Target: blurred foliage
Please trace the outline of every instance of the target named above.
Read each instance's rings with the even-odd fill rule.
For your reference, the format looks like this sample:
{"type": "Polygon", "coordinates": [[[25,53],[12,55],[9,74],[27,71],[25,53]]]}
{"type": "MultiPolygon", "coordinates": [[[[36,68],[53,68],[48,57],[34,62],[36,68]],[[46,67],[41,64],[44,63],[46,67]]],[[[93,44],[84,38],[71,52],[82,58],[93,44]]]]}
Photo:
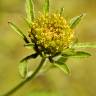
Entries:
{"type": "MultiPolygon", "coordinates": [[[[96,96],[96,91],[95,93],[96,87],[96,82],[95,84],[96,78],[96,63],[95,65],[96,59],[96,53],[95,55],[96,49],[86,49],[89,51],[94,55],[90,57],[85,59],[80,60],[82,59],[73,60],[73,58],[70,58],[68,62],[67,61],[68,65],[72,71],[70,76],[65,75],[60,71],[57,69],[51,70],[40,76],[39,76],[32,81],[28,83],[16,93],[12,96],[27,96],[28,92],[33,92],[32,95],[35,94],[37,95],[38,93],[34,93],[34,89],[37,92],[41,91],[41,95],[43,90],[44,96],[49,96],[50,93],[53,92],[62,93],[58,96],[96,96]],[[51,92],[46,95],[45,95],[47,91],[51,92]]],[[[25,23],[22,19],[23,15],[25,15],[24,8],[24,6],[25,0],[0,0],[0,63],[0,93],[1,93],[5,92],[11,88],[21,80],[18,74],[18,63],[21,57],[25,55],[29,52],[29,53],[33,50],[26,50],[22,45],[22,41],[15,32],[13,32],[8,25],[7,22],[11,20],[15,20],[15,21],[22,29],[27,30],[28,30],[25,23]]],[[[76,29],[76,35],[79,39],[79,42],[95,42],[96,40],[96,0],[50,0],[51,2],[51,11],[56,10],[61,7],[64,7],[64,15],[68,20],[72,17],[79,15],[77,14],[85,13],[87,14],[84,20],[79,25],[76,29]]],[[[35,6],[36,6],[36,10],[42,10],[42,4],[44,0],[34,0],[35,6]]],[[[37,60],[33,60],[29,65],[34,67],[39,62],[39,58],[38,57],[37,60]]]]}
{"type": "Polygon", "coordinates": [[[61,94],[56,93],[58,94],[54,93],[50,92],[51,93],[47,92],[34,92],[28,95],[29,96],[57,96],[61,94]]]}

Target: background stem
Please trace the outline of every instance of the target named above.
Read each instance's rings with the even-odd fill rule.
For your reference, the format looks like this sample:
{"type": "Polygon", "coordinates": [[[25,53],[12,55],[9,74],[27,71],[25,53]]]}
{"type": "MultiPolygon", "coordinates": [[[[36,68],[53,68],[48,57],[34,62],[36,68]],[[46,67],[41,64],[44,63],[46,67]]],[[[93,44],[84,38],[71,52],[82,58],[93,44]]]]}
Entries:
{"type": "Polygon", "coordinates": [[[12,89],[6,93],[0,96],[9,96],[15,92],[19,89],[25,84],[29,81],[32,80],[39,71],[43,65],[46,59],[47,58],[43,57],[39,65],[32,75],[29,77],[28,77],[22,81],[12,89]]]}

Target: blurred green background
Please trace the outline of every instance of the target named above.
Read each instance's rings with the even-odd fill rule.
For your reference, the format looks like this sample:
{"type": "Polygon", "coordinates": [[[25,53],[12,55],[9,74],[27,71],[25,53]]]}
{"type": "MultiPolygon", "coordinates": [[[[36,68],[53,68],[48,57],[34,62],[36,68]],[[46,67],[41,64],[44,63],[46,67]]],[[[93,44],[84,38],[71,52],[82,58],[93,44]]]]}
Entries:
{"type": "MultiPolygon", "coordinates": [[[[82,49],[88,51],[93,54],[92,55],[91,57],[83,59],[76,59],[70,58],[67,63],[69,67],[71,70],[71,75],[69,76],[63,74],[60,70],[56,69],[51,70],[39,76],[30,82],[29,82],[14,94],[11,96],[96,96],[96,49],[82,49]]],[[[22,39],[18,37],[18,34],[17,34],[9,27],[7,22],[9,21],[13,21],[20,27],[24,30],[28,30],[28,29],[23,19],[25,15],[25,11],[24,7],[25,3],[25,0],[0,0],[0,94],[1,94],[9,90],[15,86],[21,79],[18,73],[18,70],[19,60],[23,57],[29,54],[30,54],[31,50],[29,50],[23,47],[24,43],[22,39]]],[[[96,0],[50,0],[51,2],[51,11],[56,10],[57,10],[61,7],[65,8],[64,12],[64,16],[69,20],[69,19],[82,13],[86,13],[87,15],[86,16],[78,26],[75,31],[78,38],[79,38],[79,42],[96,42],[96,0]]],[[[44,0],[34,0],[35,6],[36,11],[40,10],[41,12],[42,8],[42,5],[44,0]]],[[[34,60],[31,62],[33,66],[34,65],[38,64],[39,60],[39,58],[36,59],[38,60],[34,60]]]]}

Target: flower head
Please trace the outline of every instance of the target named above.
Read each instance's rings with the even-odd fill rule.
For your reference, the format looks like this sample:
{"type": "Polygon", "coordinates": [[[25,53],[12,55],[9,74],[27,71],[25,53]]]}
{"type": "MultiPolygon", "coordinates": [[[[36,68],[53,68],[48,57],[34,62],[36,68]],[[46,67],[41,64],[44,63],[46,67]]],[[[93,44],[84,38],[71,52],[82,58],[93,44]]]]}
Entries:
{"type": "Polygon", "coordinates": [[[49,0],[45,0],[44,7],[44,12],[39,12],[39,15],[37,16],[35,16],[34,11],[34,7],[33,0],[26,0],[26,19],[28,26],[29,24],[30,31],[28,31],[28,37],[29,35],[28,39],[25,34],[14,24],[10,22],[9,23],[12,28],[22,37],[27,44],[25,45],[30,45],[30,42],[32,47],[33,45],[33,47],[38,55],[43,56],[43,54],[49,56],[54,57],[55,55],[55,54],[64,52],[64,50],[70,48],[70,45],[73,45],[75,37],[74,35],[74,31],[73,30],[76,26],[81,20],[84,15],[84,14],[79,15],[79,16],[74,17],[69,21],[71,22],[67,22],[67,21],[63,16],[63,9],[65,8],[61,8],[61,11],[56,13],[54,11],[53,13],[49,12],[50,6],[49,8],[50,3],[49,5],[49,0]],[[28,40],[29,39],[31,40],[28,40]]]}
{"type": "Polygon", "coordinates": [[[32,23],[31,32],[29,32],[29,37],[32,39],[33,43],[36,43],[39,49],[39,50],[43,50],[45,54],[54,54],[62,51],[67,48],[69,48],[69,46],[72,42],[73,40],[73,36],[74,32],[73,31],[69,26],[66,21],[64,17],[57,13],[47,14],[45,14],[39,13],[39,16],[35,19],[34,19],[32,23]],[[34,40],[35,38],[35,42],[34,40]]]}

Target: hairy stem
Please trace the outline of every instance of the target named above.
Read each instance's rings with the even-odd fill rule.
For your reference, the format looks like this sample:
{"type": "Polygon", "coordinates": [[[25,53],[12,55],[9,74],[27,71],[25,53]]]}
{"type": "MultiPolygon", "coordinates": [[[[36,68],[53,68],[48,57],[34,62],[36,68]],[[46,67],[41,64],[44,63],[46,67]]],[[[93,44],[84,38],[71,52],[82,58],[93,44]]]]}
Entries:
{"type": "Polygon", "coordinates": [[[28,77],[22,81],[12,89],[4,94],[2,95],[0,95],[1,96],[10,96],[11,95],[18,90],[25,84],[34,78],[40,70],[44,63],[46,59],[47,58],[43,57],[39,65],[32,75],[29,77],[28,77]]]}

